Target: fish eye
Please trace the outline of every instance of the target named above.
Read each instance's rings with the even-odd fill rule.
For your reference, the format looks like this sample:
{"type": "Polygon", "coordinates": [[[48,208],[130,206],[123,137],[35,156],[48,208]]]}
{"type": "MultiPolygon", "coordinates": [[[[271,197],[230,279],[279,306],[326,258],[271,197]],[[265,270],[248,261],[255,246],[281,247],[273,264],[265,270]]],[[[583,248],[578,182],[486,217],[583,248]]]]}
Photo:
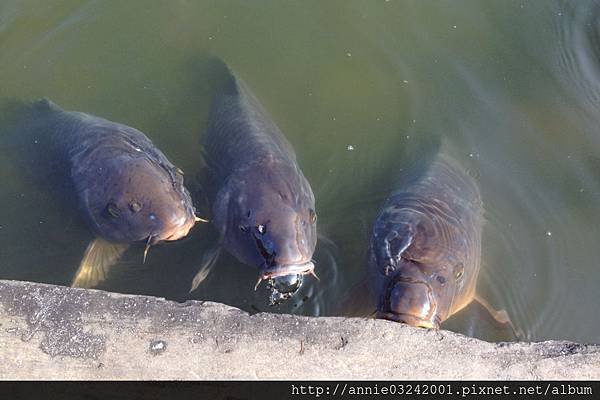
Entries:
{"type": "Polygon", "coordinates": [[[248,232],[248,227],[242,224],[240,224],[239,227],[240,230],[245,233],[248,232]]]}
{"type": "Polygon", "coordinates": [[[257,226],[257,231],[262,235],[264,235],[266,232],[266,226],[262,224],[261,224],[257,226]]]}
{"type": "Polygon", "coordinates": [[[120,211],[116,204],[113,202],[109,202],[106,207],[106,211],[111,217],[115,218],[119,218],[120,216],[120,211]]]}
{"type": "Polygon", "coordinates": [[[446,278],[440,275],[439,274],[436,278],[436,279],[439,283],[443,285],[444,284],[445,284],[447,280],[446,279],[446,278]]]}
{"type": "Polygon", "coordinates": [[[317,222],[317,216],[316,212],[312,209],[309,210],[309,215],[311,223],[314,224],[317,222]]]}
{"type": "Polygon", "coordinates": [[[455,272],[455,276],[456,280],[458,280],[462,278],[464,274],[464,266],[461,262],[454,267],[455,272]]]}

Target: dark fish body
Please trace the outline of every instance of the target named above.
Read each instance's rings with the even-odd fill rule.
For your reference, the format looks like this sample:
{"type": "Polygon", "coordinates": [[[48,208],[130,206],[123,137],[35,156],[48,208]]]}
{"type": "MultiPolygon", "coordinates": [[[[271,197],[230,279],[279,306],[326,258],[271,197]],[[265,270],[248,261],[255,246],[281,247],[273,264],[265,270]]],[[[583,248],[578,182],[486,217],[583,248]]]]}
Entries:
{"type": "Polygon", "coordinates": [[[113,247],[141,241],[149,245],[164,241],[174,240],[184,237],[195,223],[195,216],[190,195],[183,185],[183,175],[143,133],[133,128],[84,113],[64,111],[48,100],[44,99],[27,107],[22,118],[21,141],[27,141],[28,156],[41,165],[35,166],[41,170],[52,171],[57,178],[53,183],[60,186],[71,206],[80,213],[100,241],[89,246],[74,284],[88,286],[101,280],[105,271],[122,253],[126,247],[113,247]],[[81,273],[94,275],[82,280],[81,273]]]}
{"type": "Polygon", "coordinates": [[[377,298],[377,317],[408,323],[410,325],[436,328],[451,315],[460,310],[474,299],[480,264],[483,209],[479,190],[474,180],[453,160],[444,156],[438,156],[419,177],[392,194],[385,202],[374,224],[369,249],[369,269],[377,298]]]}
{"type": "Polygon", "coordinates": [[[268,279],[295,274],[300,277],[313,271],[314,266],[311,260],[316,246],[316,219],[314,195],[308,182],[297,164],[295,153],[283,135],[242,81],[228,71],[226,82],[214,98],[209,118],[208,129],[204,137],[205,155],[212,183],[210,188],[214,223],[221,234],[223,247],[244,263],[259,268],[259,279],[268,279]]]}
{"type": "Polygon", "coordinates": [[[183,237],[194,224],[194,211],[189,193],[183,185],[183,176],[153,144],[143,133],[133,128],[84,113],[63,111],[47,99],[36,105],[43,120],[46,143],[51,143],[53,156],[61,159],[65,168],[65,178],[69,179],[75,193],[78,206],[94,233],[110,241],[119,242],[147,241],[150,236],[153,242],[183,237]]]}

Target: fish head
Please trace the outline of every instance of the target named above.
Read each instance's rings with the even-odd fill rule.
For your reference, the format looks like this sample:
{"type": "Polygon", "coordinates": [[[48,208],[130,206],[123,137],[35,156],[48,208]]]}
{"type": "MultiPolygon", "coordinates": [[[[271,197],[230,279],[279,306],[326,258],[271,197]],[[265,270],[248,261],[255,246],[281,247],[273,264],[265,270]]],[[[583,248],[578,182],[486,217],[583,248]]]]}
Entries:
{"type": "Polygon", "coordinates": [[[313,273],[314,265],[312,258],[316,247],[317,235],[316,227],[317,219],[313,193],[305,180],[300,180],[294,185],[294,179],[286,177],[284,168],[255,175],[249,174],[240,184],[229,188],[231,195],[227,211],[228,217],[226,237],[226,248],[244,263],[257,267],[259,271],[259,280],[273,280],[273,288],[286,293],[294,293],[302,283],[301,275],[313,273]]]}
{"type": "Polygon", "coordinates": [[[430,272],[435,268],[427,268],[409,261],[402,264],[396,274],[385,278],[378,305],[377,317],[404,323],[412,326],[437,329],[448,316],[454,293],[450,278],[446,277],[444,272],[430,272]]]}
{"type": "Polygon", "coordinates": [[[443,245],[432,243],[434,236],[427,238],[420,237],[424,230],[411,223],[391,224],[372,236],[370,247],[370,270],[377,275],[376,280],[379,284],[377,317],[394,321],[406,323],[412,326],[437,329],[444,320],[448,317],[464,271],[461,263],[447,262],[448,257],[444,257],[446,249],[443,245]]]}
{"type": "Polygon", "coordinates": [[[118,242],[129,242],[144,241],[150,245],[163,241],[177,240],[186,236],[195,223],[195,216],[190,195],[183,185],[183,178],[175,167],[158,165],[145,157],[131,158],[128,154],[121,157],[115,157],[98,168],[95,184],[88,186],[83,192],[84,203],[98,233],[105,238],[118,242]]]}

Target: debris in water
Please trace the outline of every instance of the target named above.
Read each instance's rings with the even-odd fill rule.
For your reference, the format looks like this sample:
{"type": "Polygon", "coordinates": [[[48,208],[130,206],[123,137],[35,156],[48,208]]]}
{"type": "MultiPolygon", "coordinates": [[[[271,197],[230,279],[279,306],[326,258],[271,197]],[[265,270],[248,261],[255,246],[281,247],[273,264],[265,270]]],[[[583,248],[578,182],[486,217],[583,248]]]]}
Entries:
{"type": "Polygon", "coordinates": [[[269,305],[272,306],[279,305],[294,295],[302,285],[303,277],[302,275],[292,274],[285,276],[281,276],[269,279],[267,287],[271,292],[269,299],[269,305]]]}
{"type": "Polygon", "coordinates": [[[150,344],[150,350],[153,355],[157,355],[160,354],[166,350],[167,344],[165,341],[161,340],[155,340],[157,341],[152,341],[150,344]]]}

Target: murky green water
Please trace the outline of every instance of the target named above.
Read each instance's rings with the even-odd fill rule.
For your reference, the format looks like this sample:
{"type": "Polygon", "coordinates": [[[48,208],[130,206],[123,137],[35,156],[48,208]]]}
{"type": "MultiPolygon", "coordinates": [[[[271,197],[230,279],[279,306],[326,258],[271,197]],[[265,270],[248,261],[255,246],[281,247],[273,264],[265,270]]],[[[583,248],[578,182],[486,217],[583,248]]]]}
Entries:
{"type": "MultiPolygon", "coordinates": [[[[309,279],[296,301],[273,311],[320,315],[337,314],[340,300],[365,271],[368,236],[374,216],[398,176],[419,156],[432,150],[441,137],[459,150],[460,161],[478,178],[487,210],[479,293],[497,308],[504,308],[530,340],[557,338],[600,343],[600,290],[600,131],[600,5],[584,1],[285,1],[41,1],[3,0],[0,4],[0,98],[30,100],[46,95],[66,109],[84,111],[142,129],[184,172],[191,187],[201,167],[199,139],[206,125],[211,80],[202,66],[208,54],[224,59],[251,87],[294,146],[303,169],[316,194],[320,232],[332,243],[321,241],[315,255],[320,282],[309,279]]],[[[91,235],[75,216],[23,174],[2,148],[0,155],[0,278],[69,284],[91,235]]],[[[267,309],[265,288],[252,292],[257,272],[226,255],[198,291],[187,293],[204,251],[216,243],[216,233],[210,226],[200,226],[185,241],[153,248],[146,264],[141,263],[141,248],[132,248],[100,288],[113,291],[157,295],[182,301],[190,298],[220,301],[252,311],[267,309]]],[[[478,330],[478,319],[465,316],[451,323],[452,329],[469,334],[478,330]]],[[[482,331],[479,336],[493,338],[493,332],[482,331]]]]}

